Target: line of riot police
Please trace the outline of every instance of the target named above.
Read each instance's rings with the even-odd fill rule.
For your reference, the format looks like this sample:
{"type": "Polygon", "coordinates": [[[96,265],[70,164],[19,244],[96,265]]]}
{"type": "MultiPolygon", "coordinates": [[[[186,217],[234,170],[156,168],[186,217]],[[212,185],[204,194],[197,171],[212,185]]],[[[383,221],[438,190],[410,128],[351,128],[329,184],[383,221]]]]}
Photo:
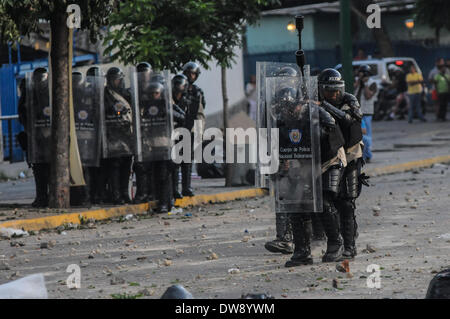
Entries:
{"type": "MultiPolygon", "coordinates": [[[[162,213],[169,211],[177,198],[194,195],[191,184],[192,162],[174,165],[171,157],[172,133],[175,127],[185,127],[192,132],[195,119],[204,123],[205,98],[202,90],[194,83],[200,75],[200,66],[192,61],[184,65],[182,74],[175,75],[171,81],[169,71],[154,71],[149,63],[143,62],[130,70],[130,86],[126,88],[124,71],[117,67],[110,67],[105,75],[99,66],[91,66],[84,77],[81,72],[73,71],[72,78],[74,120],[80,159],[83,167],[85,186],[71,188],[71,204],[75,206],[106,205],[121,205],[129,203],[141,203],[153,200],[158,200],[158,211],[162,213]],[[133,171],[136,177],[136,193],[133,197],[133,189],[130,185],[133,171]],[[181,166],[182,176],[182,193],[178,192],[179,176],[179,166],[181,166]]],[[[50,162],[51,110],[47,69],[38,68],[21,83],[22,94],[19,103],[19,118],[25,129],[26,137],[22,146],[27,153],[27,161],[33,170],[36,187],[36,197],[32,207],[48,207],[48,191],[50,162]]]]}

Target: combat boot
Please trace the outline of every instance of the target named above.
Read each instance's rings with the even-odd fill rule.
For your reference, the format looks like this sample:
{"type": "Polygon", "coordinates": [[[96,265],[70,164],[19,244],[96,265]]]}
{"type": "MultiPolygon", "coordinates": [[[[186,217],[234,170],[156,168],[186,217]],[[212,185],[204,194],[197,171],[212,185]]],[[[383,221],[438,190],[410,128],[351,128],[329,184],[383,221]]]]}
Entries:
{"type": "Polygon", "coordinates": [[[133,203],[137,204],[144,203],[148,201],[148,184],[147,171],[146,171],[143,163],[136,163],[134,166],[136,181],[136,194],[133,200],[133,203]]]}
{"type": "Polygon", "coordinates": [[[169,171],[167,165],[168,167],[168,161],[162,161],[158,162],[157,169],[159,170],[157,183],[159,181],[158,200],[158,213],[162,214],[164,213],[168,213],[169,211],[171,193],[170,184],[170,180],[168,179],[168,175],[169,171]]]}
{"type": "Polygon", "coordinates": [[[126,204],[130,204],[131,202],[129,193],[129,189],[131,170],[131,158],[126,158],[121,161],[120,170],[119,168],[120,178],[120,194],[122,201],[126,204]]]}
{"type": "Polygon", "coordinates": [[[285,267],[292,267],[304,265],[308,265],[313,264],[313,259],[311,255],[310,244],[312,229],[311,221],[308,217],[304,216],[294,216],[296,217],[291,217],[291,221],[293,233],[294,249],[294,253],[290,260],[285,263],[285,267]]]}
{"type": "Polygon", "coordinates": [[[342,228],[342,234],[344,245],[343,259],[353,259],[357,254],[356,246],[355,242],[356,236],[356,221],[354,211],[355,206],[353,202],[348,200],[341,200],[336,203],[336,207],[337,207],[340,213],[341,222],[342,228]]]}
{"type": "Polygon", "coordinates": [[[48,207],[48,183],[49,173],[48,164],[33,164],[33,173],[35,181],[36,191],[36,197],[31,206],[37,208],[43,208],[48,207]]]}
{"type": "Polygon", "coordinates": [[[328,199],[324,198],[324,211],[321,215],[322,222],[327,238],[327,250],[322,259],[323,262],[333,262],[342,260],[343,247],[343,243],[342,238],[340,232],[340,224],[338,212],[333,203],[328,199]]]}
{"type": "Polygon", "coordinates": [[[283,213],[276,213],[276,240],[270,241],[265,244],[265,248],[269,251],[274,253],[291,254],[293,253],[292,240],[292,233],[291,224],[288,215],[283,213]]]}
{"type": "Polygon", "coordinates": [[[317,213],[313,213],[311,214],[312,224],[312,240],[315,241],[321,241],[326,240],[326,237],[322,223],[318,214],[317,213]]]}
{"type": "Polygon", "coordinates": [[[179,191],[179,166],[175,164],[174,163],[174,167],[172,171],[172,180],[173,198],[176,199],[174,200],[183,198],[182,194],[179,191]]]}
{"type": "Polygon", "coordinates": [[[182,173],[182,196],[187,196],[189,197],[194,196],[193,190],[191,187],[191,182],[192,164],[188,163],[183,163],[182,165],[181,163],[182,173]]]}

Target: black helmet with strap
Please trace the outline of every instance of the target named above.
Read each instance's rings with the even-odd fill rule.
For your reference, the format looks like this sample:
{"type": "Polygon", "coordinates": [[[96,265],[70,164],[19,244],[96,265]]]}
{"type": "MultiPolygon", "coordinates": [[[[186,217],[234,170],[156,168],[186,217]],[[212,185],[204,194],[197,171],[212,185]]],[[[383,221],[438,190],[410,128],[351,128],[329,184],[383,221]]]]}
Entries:
{"type": "Polygon", "coordinates": [[[200,70],[200,66],[197,63],[190,61],[183,66],[183,74],[187,76],[188,80],[191,84],[195,82],[198,78],[201,72],[200,70]],[[192,80],[189,75],[191,73],[195,73],[196,75],[196,76],[195,80],[192,80]]]}
{"type": "Polygon", "coordinates": [[[345,83],[343,79],[341,74],[337,70],[330,68],[323,70],[320,74],[318,78],[319,94],[320,99],[324,99],[330,103],[334,105],[341,102],[345,92],[345,83]]]}

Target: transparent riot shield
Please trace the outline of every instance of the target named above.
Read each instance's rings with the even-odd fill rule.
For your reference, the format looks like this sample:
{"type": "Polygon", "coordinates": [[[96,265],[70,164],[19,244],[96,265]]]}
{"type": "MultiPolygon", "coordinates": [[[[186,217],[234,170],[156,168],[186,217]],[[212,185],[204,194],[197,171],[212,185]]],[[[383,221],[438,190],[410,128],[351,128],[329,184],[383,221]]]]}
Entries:
{"type": "Polygon", "coordinates": [[[34,78],[32,72],[26,74],[26,98],[27,120],[27,126],[28,146],[27,155],[29,163],[50,163],[51,139],[51,118],[52,112],[50,102],[49,82],[48,77],[44,78],[34,78]]]}
{"type": "Polygon", "coordinates": [[[85,81],[77,83],[73,83],[73,100],[75,120],[75,126],[80,156],[83,166],[92,167],[98,167],[101,155],[101,141],[102,123],[103,105],[104,83],[104,78],[100,76],[88,76],[85,81]]]}
{"type": "Polygon", "coordinates": [[[270,192],[273,198],[276,213],[303,213],[320,212],[322,208],[320,161],[320,155],[317,151],[320,144],[320,138],[318,111],[317,106],[314,102],[318,100],[309,98],[312,92],[309,74],[305,75],[305,79],[301,76],[291,77],[274,77],[266,79],[267,125],[269,129],[277,129],[279,139],[269,138],[271,151],[276,154],[275,147],[278,151],[278,172],[271,175],[270,192]]]}
{"type": "Polygon", "coordinates": [[[103,100],[104,112],[102,127],[102,148],[103,158],[113,158],[131,156],[135,153],[135,131],[133,127],[133,116],[132,99],[130,89],[126,89],[124,83],[124,78],[118,83],[110,83],[107,81],[104,90],[103,100]]]}
{"type": "MultiPolygon", "coordinates": [[[[301,72],[296,64],[276,62],[256,62],[256,69],[257,93],[257,103],[256,124],[257,130],[267,128],[267,124],[266,115],[267,111],[266,106],[266,78],[273,77],[283,76],[283,70],[286,68],[291,68],[299,74],[301,72]]],[[[255,186],[259,188],[269,188],[269,175],[265,174],[261,174],[261,166],[265,166],[258,161],[256,165],[255,180],[255,186]]],[[[257,135],[258,140],[257,147],[258,157],[259,155],[261,145],[268,137],[269,132],[262,130],[257,135]],[[259,139],[265,140],[263,142],[259,139]]],[[[268,152],[267,156],[270,156],[270,148],[267,148],[268,152]]]]}
{"type": "Polygon", "coordinates": [[[169,71],[155,72],[154,71],[150,79],[147,72],[135,72],[134,69],[131,73],[131,84],[133,99],[134,115],[134,125],[136,132],[136,160],[139,162],[171,160],[171,155],[172,142],[171,137],[173,129],[173,121],[170,74],[169,71]]]}

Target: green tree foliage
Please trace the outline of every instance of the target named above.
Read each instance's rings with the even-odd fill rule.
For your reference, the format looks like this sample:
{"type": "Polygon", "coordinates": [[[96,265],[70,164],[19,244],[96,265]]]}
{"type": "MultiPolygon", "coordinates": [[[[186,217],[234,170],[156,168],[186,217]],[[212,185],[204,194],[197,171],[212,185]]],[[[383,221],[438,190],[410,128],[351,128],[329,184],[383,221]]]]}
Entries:
{"type": "Polygon", "coordinates": [[[112,15],[110,21],[111,29],[105,40],[107,47],[106,54],[111,54],[112,59],[127,63],[135,64],[141,61],[148,61],[157,69],[167,68],[174,71],[180,68],[186,61],[195,60],[207,68],[207,62],[214,58],[221,64],[230,67],[233,56],[233,48],[242,44],[241,36],[245,27],[245,23],[255,23],[259,17],[259,13],[263,5],[279,2],[274,0],[158,0],[138,0],[121,2],[118,12],[112,15]]]}
{"type": "Polygon", "coordinates": [[[450,30],[450,8],[448,0],[417,0],[416,5],[416,16],[418,21],[428,25],[436,30],[436,40],[439,45],[440,30],[443,28],[450,30]]]}
{"type": "Polygon", "coordinates": [[[213,1],[203,0],[137,0],[133,1],[120,2],[119,11],[112,15],[110,23],[111,29],[105,40],[107,47],[105,54],[111,54],[112,60],[118,60],[126,64],[135,64],[141,61],[149,61],[155,69],[167,68],[176,71],[184,62],[195,60],[206,67],[210,57],[204,41],[208,36],[210,20],[214,13],[213,1]]]}

